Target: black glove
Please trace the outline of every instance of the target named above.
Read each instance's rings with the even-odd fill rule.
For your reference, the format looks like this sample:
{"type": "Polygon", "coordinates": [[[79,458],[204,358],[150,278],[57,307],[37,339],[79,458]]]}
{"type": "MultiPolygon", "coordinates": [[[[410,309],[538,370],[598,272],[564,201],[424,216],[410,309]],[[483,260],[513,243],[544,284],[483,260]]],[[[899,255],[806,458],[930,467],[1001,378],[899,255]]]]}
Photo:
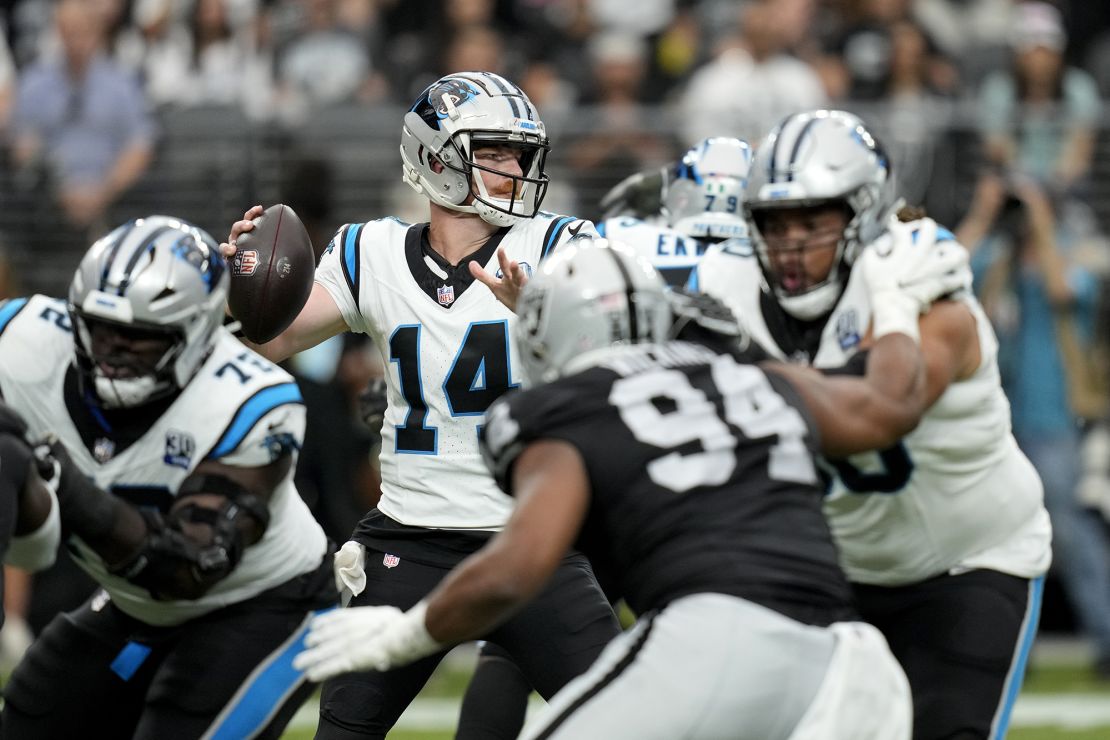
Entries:
{"type": "Polygon", "coordinates": [[[358,396],[359,412],[363,421],[370,430],[376,435],[380,433],[388,403],[387,383],[384,377],[377,377],[370,380],[367,386],[358,396]]]}
{"type": "Polygon", "coordinates": [[[125,579],[149,591],[154,598],[162,600],[199,599],[217,582],[228,575],[233,566],[225,549],[217,543],[203,547],[184,533],[179,522],[171,515],[164,519],[156,510],[141,508],[139,512],[146,524],[147,532],[140,548],[129,558],[109,566],[109,572],[125,579]]]}

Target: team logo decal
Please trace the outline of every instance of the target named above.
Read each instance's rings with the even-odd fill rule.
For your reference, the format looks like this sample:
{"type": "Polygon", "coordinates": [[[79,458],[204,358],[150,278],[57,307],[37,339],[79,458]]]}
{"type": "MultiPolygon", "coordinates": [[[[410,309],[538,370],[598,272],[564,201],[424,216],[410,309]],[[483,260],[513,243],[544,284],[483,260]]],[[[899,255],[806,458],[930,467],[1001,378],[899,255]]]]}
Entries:
{"type": "Polygon", "coordinates": [[[400,564],[400,559],[398,556],[391,554],[385,554],[383,558],[383,565],[387,568],[393,568],[400,564]]]}
{"type": "Polygon", "coordinates": [[[835,325],[835,329],[838,342],[843,351],[856,346],[860,343],[860,337],[858,325],[858,316],[854,309],[845,312],[838,317],[835,325]]]}
{"type": "Polygon", "coordinates": [[[195,442],[192,436],[184,432],[173,430],[168,430],[166,436],[166,444],[163,462],[168,465],[188,470],[195,451],[195,442]]]}
{"type": "Polygon", "coordinates": [[[437,288],[437,299],[440,304],[446,307],[451,305],[455,300],[455,294],[453,286],[448,285],[444,285],[437,288]]]}
{"type": "Polygon", "coordinates": [[[466,80],[456,79],[448,79],[432,88],[428,94],[428,99],[440,119],[447,118],[448,114],[448,106],[445,99],[449,100],[456,107],[478,93],[466,80]]]}
{"type": "Polygon", "coordinates": [[[258,255],[257,251],[251,250],[236,251],[232,268],[233,274],[240,276],[248,276],[254,274],[258,265],[258,255]]]}

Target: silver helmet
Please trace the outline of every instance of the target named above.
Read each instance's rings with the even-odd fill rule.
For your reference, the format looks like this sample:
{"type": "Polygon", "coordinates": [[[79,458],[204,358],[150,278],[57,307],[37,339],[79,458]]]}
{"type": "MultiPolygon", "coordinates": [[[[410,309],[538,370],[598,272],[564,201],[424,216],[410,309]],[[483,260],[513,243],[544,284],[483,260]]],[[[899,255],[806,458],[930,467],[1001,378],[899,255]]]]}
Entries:
{"type": "Polygon", "coordinates": [[[435,203],[453,210],[477,214],[484,220],[496,226],[508,226],[522,218],[530,218],[536,214],[545,195],[549,180],[543,168],[549,146],[544,126],[534,105],[519,87],[498,75],[486,72],[462,72],[443,77],[427,88],[405,115],[400,147],[404,181],[435,203]],[[475,150],[484,145],[509,145],[519,150],[521,175],[500,172],[477,164],[473,156],[475,150]],[[509,197],[496,197],[490,194],[478,172],[483,169],[513,179],[513,191],[509,197]]]}
{"type": "Polygon", "coordinates": [[[752,232],[751,236],[763,271],[783,309],[797,318],[814,319],[829,312],[838,300],[852,265],[863,248],[887,231],[889,221],[899,207],[890,160],[881,145],[857,116],[838,110],[816,110],[789,116],[774,128],[758,147],[746,190],[744,207],[752,232]],[[837,244],[832,268],[824,280],[798,291],[788,291],[774,278],[765,240],[761,232],[762,217],[771,209],[820,207],[833,204],[843,205],[848,215],[848,222],[837,244]]]}
{"type": "Polygon", "coordinates": [[[573,239],[552,257],[544,262],[523,289],[519,302],[515,335],[528,383],[548,382],[601,362],[612,348],[638,343],[663,342],[672,323],[671,309],[665,295],[665,283],[655,268],[628,246],[598,237],[584,235],[573,239]]]}
{"type": "Polygon", "coordinates": [[[126,223],[94,243],[82,259],[70,286],[68,306],[74,325],[77,365],[105,407],[135,407],[185,387],[210,353],[223,320],[229,282],[228,270],[216,242],[208,233],[184,221],[164,216],[151,216],[126,223]],[[120,376],[105,370],[123,360],[94,350],[93,333],[98,322],[121,334],[166,340],[167,350],[151,367],[136,367],[120,376]]]}
{"type": "Polygon", "coordinates": [[[744,140],[728,137],[711,137],[702,140],[688,150],[675,168],[673,175],[667,183],[663,203],[663,212],[670,227],[692,238],[720,240],[749,237],[743,210],[743,200],[752,160],[751,147],[744,140]]]}

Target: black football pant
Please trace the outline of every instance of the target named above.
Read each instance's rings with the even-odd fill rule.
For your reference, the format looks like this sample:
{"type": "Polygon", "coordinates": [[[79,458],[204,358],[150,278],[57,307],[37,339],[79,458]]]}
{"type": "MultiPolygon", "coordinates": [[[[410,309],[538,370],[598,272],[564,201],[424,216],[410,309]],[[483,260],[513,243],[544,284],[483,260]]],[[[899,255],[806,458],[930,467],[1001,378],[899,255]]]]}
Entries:
{"type": "Polygon", "coordinates": [[[5,687],[0,739],[25,740],[37,738],[132,738],[136,740],[195,740],[202,737],[230,740],[277,738],[313,687],[291,668],[292,657],[301,649],[311,614],[337,605],[330,553],[318,568],[256,596],[173,627],[155,627],[137,621],[117,609],[100,590],[77,610],[56,616],[30,648],[5,687]]]}
{"type": "Polygon", "coordinates": [[[1031,580],[988,570],[977,570],[957,575],[945,575],[911,585],[893,588],[853,584],[860,614],[883,633],[909,679],[914,703],[914,740],[972,740],[980,738],[1004,737],[1015,699],[1020,690],[1028,656],[1038,625],[1043,577],[1031,580]]]}
{"type": "MultiPolygon", "coordinates": [[[[529,683],[545,698],[550,698],[572,679],[585,671],[619,630],[618,623],[584,556],[576,553],[565,558],[542,593],[508,621],[483,637],[507,650],[529,683]]],[[[440,653],[384,673],[372,671],[341,675],[324,683],[321,699],[320,721],[316,736],[317,740],[352,740],[356,738],[384,738],[427,681],[445,653],[440,653]]],[[[402,559],[386,567],[383,553],[368,548],[366,559],[366,588],[349,606],[391,605],[404,610],[412,607],[438,584],[450,569],[402,559]]]]}

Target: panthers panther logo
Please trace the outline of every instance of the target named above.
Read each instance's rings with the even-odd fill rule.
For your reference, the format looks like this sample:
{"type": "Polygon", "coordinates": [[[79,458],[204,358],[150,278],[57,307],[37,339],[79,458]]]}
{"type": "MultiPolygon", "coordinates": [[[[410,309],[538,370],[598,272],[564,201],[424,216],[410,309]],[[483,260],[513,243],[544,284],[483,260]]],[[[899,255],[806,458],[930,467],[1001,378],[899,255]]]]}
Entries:
{"type": "Polygon", "coordinates": [[[477,95],[478,91],[466,81],[461,79],[448,79],[432,87],[428,94],[428,100],[436,112],[438,118],[443,119],[448,117],[448,107],[446,99],[450,100],[452,104],[456,106],[477,95]]]}

